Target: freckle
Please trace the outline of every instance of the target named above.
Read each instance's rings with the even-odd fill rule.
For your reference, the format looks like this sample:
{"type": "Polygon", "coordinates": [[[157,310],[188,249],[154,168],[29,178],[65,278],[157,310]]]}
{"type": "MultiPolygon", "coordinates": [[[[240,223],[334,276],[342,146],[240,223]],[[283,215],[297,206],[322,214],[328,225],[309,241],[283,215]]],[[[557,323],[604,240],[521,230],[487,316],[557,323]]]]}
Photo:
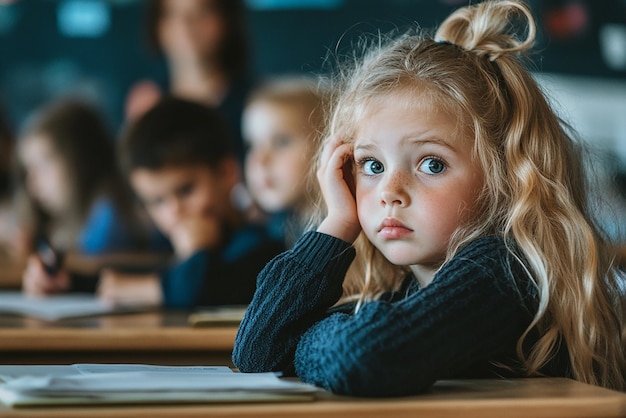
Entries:
{"type": "Polygon", "coordinates": [[[404,180],[404,176],[402,175],[396,175],[391,181],[391,185],[395,186],[393,187],[398,187],[406,185],[406,182],[402,180],[404,180]]]}

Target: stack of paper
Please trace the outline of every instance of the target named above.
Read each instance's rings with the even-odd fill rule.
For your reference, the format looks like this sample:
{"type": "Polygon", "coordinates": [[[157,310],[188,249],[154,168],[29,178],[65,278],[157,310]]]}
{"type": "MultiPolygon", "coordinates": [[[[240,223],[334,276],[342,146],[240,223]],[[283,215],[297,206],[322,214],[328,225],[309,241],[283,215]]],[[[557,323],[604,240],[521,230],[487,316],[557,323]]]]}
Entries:
{"type": "Polygon", "coordinates": [[[283,380],[273,373],[235,373],[226,367],[175,367],[136,365],[74,365],[72,366],[0,366],[0,401],[9,406],[21,406],[55,404],[85,404],[167,403],[242,402],[267,401],[294,401],[313,400],[317,388],[297,382],[283,380]]]}
{"type": "Polygon", "coordinates": [[[105,314],[144,311],[154,306],[115,305],[102,301],[92,294],[72,294],[54,295],[36,298],[26,296],[18,291],[2,291],[0,294],[0,313],[28,316],[51,321],[67,318],[105,314]]]}
{"type": "Polygon", "coordinates": [[[236,306],[231,305],[225,306],[206,307],[189,315],[188,319],[190,324],[194,326],[238,326],[242,320],[246,312],[247,306],[236,306]]]}

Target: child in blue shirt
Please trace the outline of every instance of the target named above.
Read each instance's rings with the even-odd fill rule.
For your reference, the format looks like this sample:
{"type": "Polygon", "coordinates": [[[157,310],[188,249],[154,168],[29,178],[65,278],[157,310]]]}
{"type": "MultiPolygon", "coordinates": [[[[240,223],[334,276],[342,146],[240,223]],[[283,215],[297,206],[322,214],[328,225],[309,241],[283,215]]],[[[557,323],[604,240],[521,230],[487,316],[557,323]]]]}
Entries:
{"type": "Polygon", "coordinates": [[[173,264],[158,275],[135,277],[110,271],[104,272],[98,292],[103,298],[116,302],[143,302],[160,303],[169,308],[189,308],[199,305],[234,304],[248,304],[254,292],[256,275],[269,260],[284,248],[279,242],[271,240],[262,226],[248,223],[232,198],[234,188],[240,181],[241,173],[233,147],[229,130],[216,110],[201,104],[184,99],[171,97],[165,98],[129,126],[121,139],[120,154],[122,166],[129,178],[132,188],[143,203],[150,217],[162,233],[169,238],[174,249],[176,259],[173,264]]]}
{"type": "Polygon", "coordinates": [[[77,290],[73,279],[73,266],[54,266],[44,263],[40,254],[42,245],[50,246],[59,254],[71,255],[74,259],[138,251],[150,246],[149,228],[140,222],[130,194],[119,173],[113,139],[98,109],[93,105],[79,99],[60,99],[44,106],[32,116],[19,136],[16,146],[16,210],[19,214],[19,227],[26,241],[27,265],[23,275],[23,287],[25,292],[38,295],[77,290]]]}

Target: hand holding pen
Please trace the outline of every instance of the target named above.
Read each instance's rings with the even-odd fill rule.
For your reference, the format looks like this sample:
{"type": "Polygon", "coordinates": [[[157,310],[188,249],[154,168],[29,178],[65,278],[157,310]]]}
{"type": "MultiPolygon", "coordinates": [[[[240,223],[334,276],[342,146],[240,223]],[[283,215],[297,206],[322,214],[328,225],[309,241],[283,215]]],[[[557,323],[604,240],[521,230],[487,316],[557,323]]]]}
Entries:
{"type": "Polygon", "coordinates": [[[63,267],[63,253],[55,250],[47,240],[40,240],[36,254],[31,254],[28,259],[27,263],[22,279],[22,287],[25,294],[32,296],[42,296],[52,294],[65,292],[69,290],[71,285],[69,274],[63,267]]]}

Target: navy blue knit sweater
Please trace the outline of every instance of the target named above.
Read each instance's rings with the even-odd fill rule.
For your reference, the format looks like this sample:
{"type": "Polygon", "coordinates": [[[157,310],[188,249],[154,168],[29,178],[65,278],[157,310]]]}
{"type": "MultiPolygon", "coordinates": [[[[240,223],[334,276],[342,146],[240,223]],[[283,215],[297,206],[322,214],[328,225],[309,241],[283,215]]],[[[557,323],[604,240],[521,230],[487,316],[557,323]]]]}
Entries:
{"type": "Polygon", "coordinates": [[[168,268],[160,274],[165,308],[189,309],[198,306],[223,305],[244,305],[249,303],[255,291],[255,278],[269,260],[285,249],[282,242],[271,239],[264,228],[258,225],[246,224],[229,233],[223,245],[211,250],[201,249],[188,258],[168,268]]]}
{"type": "MultiPolygon", "coordinates": [[[[344,277],[356,251],[346,242],[321,233],[311,232],[304,235],[293,248],[272,260],[258,276],[256,292],[238,332],[233,354],[233,362],[242,372],[282,371],[288,374],[295,373],[302,381],[318,385],[336,393],[357,396],[400,396],[426,391],[437,379],[455,377],[480,377],[515,374],[519,368],[515,353],[516,343],[531,321],[536,309],[536,293],[521,265],[509,252],[500,238],[492,237],[481,238],[466,246],[436,274],[432,282],[423,290],[411,276],[402,291],[365,304],[356,314],[331,308],[341,297],[344,277]],[[493,363],[506,364],[510,369],[499,367],[493,363]]],[[[561,356],[550,369],[551,374],[567,376],[568,360],[561,356]]]]}

